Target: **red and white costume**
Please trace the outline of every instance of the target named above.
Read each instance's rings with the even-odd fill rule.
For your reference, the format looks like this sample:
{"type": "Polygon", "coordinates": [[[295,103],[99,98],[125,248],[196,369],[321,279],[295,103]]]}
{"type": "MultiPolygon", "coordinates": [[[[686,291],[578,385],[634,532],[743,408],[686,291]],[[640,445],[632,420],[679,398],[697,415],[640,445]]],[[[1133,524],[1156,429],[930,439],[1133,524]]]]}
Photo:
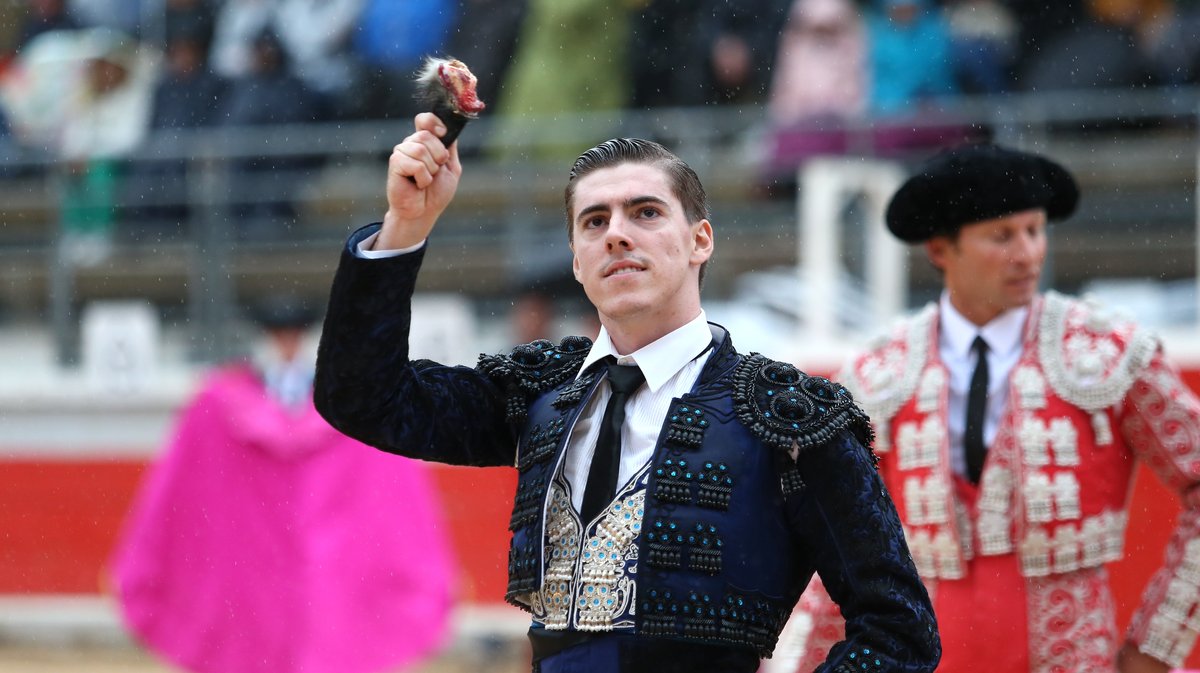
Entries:
{"type": "MultiPolygon", "coordinates": [[[[1008,378],[1007,401],[990,445],[978,487],[951,470],[947,421],[949,373],[938,353],[939,307],[931,305],[847,365],[839,377],[875,423],[880,470],[899,510],[913,557],[933,599],[944,650],[940,671],[1094,672],[1114,669],[1116,651],[1126,639],[1154,658],[1178,667],[1190,652],[1200,629],[1200,478],[1200,403],[1165,359],[1155,336],[1086,302],[1049,292],[1031,304],[1019,357],[1008,378]],[[1135,459],[1144,461],[1164,483],[1180,494],[1184,505],[1160,570],[1153,578],[1124,638],[1117,631],[1105,564],[1121,558],[1135,459]]],[[[815,619],[800,670],[808,671],[840,637],[840,617],[828,599],[811,588],[800,606],[815,619]]]]}

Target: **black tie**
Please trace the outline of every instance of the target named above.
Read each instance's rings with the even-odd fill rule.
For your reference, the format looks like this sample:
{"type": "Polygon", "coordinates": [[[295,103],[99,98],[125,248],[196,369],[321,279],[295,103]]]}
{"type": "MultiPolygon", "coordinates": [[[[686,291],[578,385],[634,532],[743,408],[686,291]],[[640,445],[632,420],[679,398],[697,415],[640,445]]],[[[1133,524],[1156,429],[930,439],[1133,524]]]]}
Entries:
{"type": "Polygon", "coordinates": [[[596,517],[612,500],[615,494],[620,464],[621,431],[625,416],[625,405],[630,395],[640,387],[646,378],[637,365],[625,366],[611,362],[606,370],[612,392],[604,412],[596,448],[590,467],[580,513],[585,525],[596,517]]]}
{"type": "Polygon", "coordinates": [[[984,426],[989,380],[987,357],[988,345],[981,336],[976,336],[971,349],[976,352],[978,357],[969,388],[964,439],[964,444],[968,477],[972,483],[978,484],[982,470],[987,449],[984,442],[984,426]]]}

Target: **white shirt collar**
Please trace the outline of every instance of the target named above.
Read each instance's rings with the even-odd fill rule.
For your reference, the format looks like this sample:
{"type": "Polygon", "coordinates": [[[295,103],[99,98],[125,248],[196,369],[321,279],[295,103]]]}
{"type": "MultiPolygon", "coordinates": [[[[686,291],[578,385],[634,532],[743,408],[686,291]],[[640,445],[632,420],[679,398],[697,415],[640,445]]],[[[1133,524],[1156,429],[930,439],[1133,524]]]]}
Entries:
{"type": "Polygon", "coordinates": [[[698,316],[691,321],[655,341],[628,355],[617,353],[605,328],[602,326],[597,337],[580,370],[580,375],[592,364],[612,354],[622,364],[636,363],[641,369],[646,379],[646,384],[651,391],[656,391],[707,348],[714,339],[707,323],[706,315],[702,309],[698,316]]]}
{"type": "Polygon", "coordinates": [[[1024,328],[1029,312],[1029,306],[1024,306],[1008,310],[981,327],[972,323],[953,307],[947,292],[943,292],[940,299],[941,330],[940,337],[953,353],[964,358],[968,356],[976,335],[982,336],[991,352],[1001,355],[1015,352],[1021,348],[1024,328]]]}

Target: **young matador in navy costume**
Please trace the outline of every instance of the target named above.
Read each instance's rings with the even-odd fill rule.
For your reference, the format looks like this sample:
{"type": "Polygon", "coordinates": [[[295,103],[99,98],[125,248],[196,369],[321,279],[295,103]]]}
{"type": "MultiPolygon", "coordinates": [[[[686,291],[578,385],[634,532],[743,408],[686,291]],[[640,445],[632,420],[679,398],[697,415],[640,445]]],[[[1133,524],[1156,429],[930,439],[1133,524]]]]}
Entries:
{"type": "Polygon", "coordinates": [[[317,407],[337,429],[385,451],[457,465],[512,466],[520,474],[510,525],[507,600],[530,613],[534,671],[557,672],[695,671],[753,673],[774,648],[781,628],[813,574],[819,572],[847,619],[845,639],[833,647],[819,671],[932,671],[939,658],[939,642],[931,606],[911,560],[895,509],[876,471],[868,421],[843,387],[758,355],[740,354],[726,329],[707,322],[699,300],[703,271],[715,245],[703,186],[688,165],[656,143],[628,138],[605,141],[576,159],[566,186],[567,237],[574,255],[573,269],[604,326],[594,343],[583,336],[524,344],[505,355],[482,356],[474,369],[408,358],[411,295],[434,224],[453,196],[462,172],[455,145],[442,146],[443,124],[425,113],[390,158],[385,219],[351,234],[336,276],[319,352],[317,407]]]}

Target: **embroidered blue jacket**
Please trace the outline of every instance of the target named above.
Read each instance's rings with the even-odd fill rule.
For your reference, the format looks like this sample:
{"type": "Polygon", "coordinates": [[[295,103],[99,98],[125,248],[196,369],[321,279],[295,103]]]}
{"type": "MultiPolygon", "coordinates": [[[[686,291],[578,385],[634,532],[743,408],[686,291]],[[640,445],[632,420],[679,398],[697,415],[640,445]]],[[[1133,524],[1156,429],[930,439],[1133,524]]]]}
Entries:
{"type": "MultiPolygon", "coordinates": [[[[636,637],[726,645],[769,656],[792,609],[815,571],[846,617],[846,640],[834,647],[821,671],[933,671],[941,652],[929,598],[915,571],[895,509],[876,472],[868,421],[842,386],[757,355],[739,355],[726,331],[713,325],[716,346],[691,392],[673,401],[646,474],[639,532],[631,537],[638,568],[625,615],[633,618],[636,637]]],[[[519,476],[512,518],[507,601],[542,614],[553,483],[574,421],[595,388],[596,374],[577,375],[591,342],[583,337],[521,345],[505,356],[482,356],[477,368],[453,367],[407,358],[410,300],[424,251],[382,260],[361,260],[352,253],[358,242],[378,229],[375,224],[352,234],[338,267],[320,346],[314,392],[317,408],[336,429],[383,450],[415,458],[461,465],[516,466],[519,476]]],[[[621,516],[619,497],[608,515],[621,516]]],[[[587,629],[576,619],[565,627],[587,629]]]]}

